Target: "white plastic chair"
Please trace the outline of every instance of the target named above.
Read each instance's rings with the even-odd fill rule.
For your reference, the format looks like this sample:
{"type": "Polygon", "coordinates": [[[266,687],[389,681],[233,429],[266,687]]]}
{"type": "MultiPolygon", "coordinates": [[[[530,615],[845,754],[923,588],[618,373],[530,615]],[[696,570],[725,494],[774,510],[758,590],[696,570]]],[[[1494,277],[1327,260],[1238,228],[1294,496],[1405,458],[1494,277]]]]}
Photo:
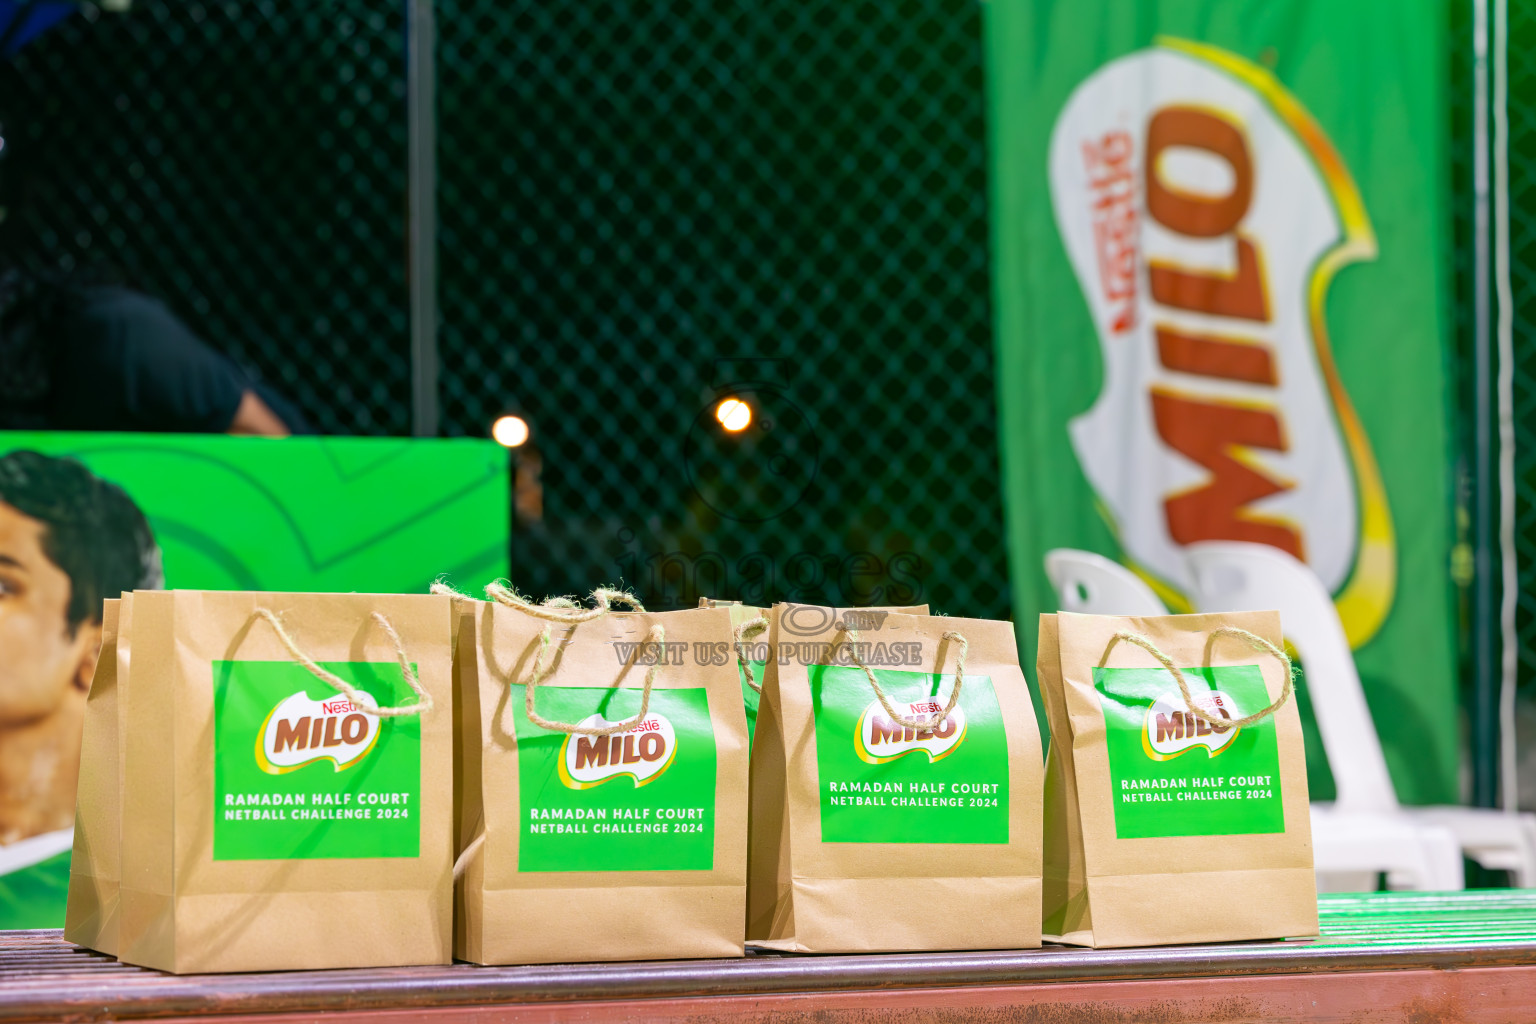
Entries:
{"type": "Polygon", "coordinates": [[[1108,558],[1091,552],[1072,549],[1053,549],[1045,555],[1045,570],[1057,595],[1059,608],[1064,611],[1081,613],[1132,616],[1167,615],[1167,609],[1148,584],[1124,566],[1108,558]]]}
{"type": "Polygon", "coordinates": [[[1342,811],[1334,804],[1314,803],[1310,805],[1314,858],[1320,891],[1360,892],[1376,890],[1378,873],[1386,873],[1388,888],[1430,891],[1457,891],[1465,887],[1461,845],[1449,829],[1418,821],[1400,812],[1384,813],[1342,811]]]}
{"type": "MultiPolygon", "coordinates": [[[[1278,609],[1286,637],[1298,650],[1307,671],[1308,690],[1339,795],[1334,805],[1313,805],[1318,872],[1373,870],[1358,865],[1366,850],[1374,848],[1382,861],[1402,858],[1401,844],[1417,830],[1425,871],[1446,872],[1437,831],[1448,831],[1465,855],[1486,867],[1511,871],[1516,886],[1536,886],[1536,816],[1465,807],[1404,808],[1399,805],[1342,625],[1326,588],[1309,568],[1289,554],[1268,546],[1231,542],[1203,542],[1185,548],[1194,581],[1194,601],[1204,611],[1278,609]]],[[[1427,888],[1460,888],[1461,872],[1458,858],[1455,887],[1449,884],[1449,874],[1421,879],[1427,888]]],[[[1406,875],[1408,868],[1379,866],[1373,869],[1406,875]]]]}

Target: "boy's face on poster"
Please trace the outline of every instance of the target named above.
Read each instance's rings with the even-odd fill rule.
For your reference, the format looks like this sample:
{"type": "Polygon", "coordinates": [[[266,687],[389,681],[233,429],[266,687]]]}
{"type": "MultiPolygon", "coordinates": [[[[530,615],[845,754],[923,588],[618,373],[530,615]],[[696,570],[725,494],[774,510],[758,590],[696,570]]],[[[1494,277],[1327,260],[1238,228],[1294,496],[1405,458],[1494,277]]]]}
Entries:
{"type": "Polygon", "coordinates": [[[44,551],[46,526],[0,501],[0,727],[20,725],[53,712],[73,689],[88,688],[101,638],[101,624],[85,621],[71,634],[67,616],[71,595],[71,579],[44,551]]]}

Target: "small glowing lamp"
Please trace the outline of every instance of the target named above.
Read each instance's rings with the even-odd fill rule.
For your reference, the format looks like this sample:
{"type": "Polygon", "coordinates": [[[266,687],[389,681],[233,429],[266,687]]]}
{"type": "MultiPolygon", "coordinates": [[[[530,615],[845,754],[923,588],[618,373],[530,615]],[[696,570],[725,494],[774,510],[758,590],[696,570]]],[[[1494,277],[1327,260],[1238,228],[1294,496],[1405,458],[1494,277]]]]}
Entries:
{"type": "Polygon", "coordinates": [[[529,440],[530,432],[527,422],[520,417],[513,415],[505,415],[497,419],[492,426],[492,437],[500,444],[508,448],[517,448],[529,440]]]}
{"type": "Polygon", "coordinates": [[[743,430],[750,425],[752,418],[752,410],[746,402],[735,398],[728,398],[721,401],[717,406],[715,413],[717,421],[729,432],[735,433],[743,430]]]}

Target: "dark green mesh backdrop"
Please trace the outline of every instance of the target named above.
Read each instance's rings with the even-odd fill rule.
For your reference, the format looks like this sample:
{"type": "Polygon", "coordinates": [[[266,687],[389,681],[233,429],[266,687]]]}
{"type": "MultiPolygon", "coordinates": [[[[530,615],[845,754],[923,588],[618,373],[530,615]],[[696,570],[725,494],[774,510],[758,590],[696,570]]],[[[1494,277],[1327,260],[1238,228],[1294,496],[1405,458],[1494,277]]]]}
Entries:
{"type": "MultiPolygon", "coordinates": [[[[438,0],[443,432],[482,435],[497,413],[516,410],[531,421],[542,467],[543,518],[519,524],[513,559],[519,583],[537,593],[581,590],[622,577],[656,604],[691,603],[698,594],[856,602],[929,600],[950,613],[1007,614],[988,323],[984,135],[978,11],[974,0],[597,3],[438,0]],[[723,440],[708,416],[723,394],[748,396],[759,415],[747,436],[723,440]]],[[[288,393],[325,431],[402,434],[410,429],[405,227],[404,6],[380,0],[135,1],[132,13],[75,17],[1,65],[0,248],[12,260],[118,269],[166,300],[212,342],[288,393]]],[[[1536,8],[1511,3],[1511,110],[1522,673],[1536,665],[1536,74],[1521,57],[1536,45],[1536,8]]],[[[1456,329],[1464,400],[1471,324],[1468,4],[1450,4],[1456,329]]]]}
{"type": "MultiPolygon", "coordinates": [[[[978,11],[974,2],[570,3],[439,0],[441,392],[445,433],[483,434],[497,413],[516,410],[530,420],[542,463],[543,519],[519,524],[513,559],[518,583],[534,593],[584,590],[622,577],[656,605],[693,603],[699,594],[857,603],[930,601],[946,612],[1000,616],[1009,612],[999,499],[988,299],[985,157],[978,11]],[[758,417],[745,436],[726,439],[708,421],[718,395],[749,397],[758,417]]],[[[7,249],[36,261],[113,262],[169,301],[210,340],[287,391],[325,430],[402,434],[410,428],[405,250],[404,23],[400,4],[344,0],[299,4],[136,0],[131,14],[73,19],[0,70],[7,249]]]]}
{"type": "MultiPolygon", "coordinates": [[[[1536,69],[1527,56],[1536,50],[1536,6],[1516,1],[1509,4],[1509,24],[1510,231],[1510,271],[1514,302],[1514,419],[1516,434],[1516,532],[1520,574],[1520,597],[1517,614],[1522,685],[1536,680],[1536,69]]],[[[1527,794],[1523,801],[1536,806],[1535,794],[1527,794]]]]}
{"type": "Polygon", "coordinates": [[[406,141],[401,55],[403,8],[376,0],[326,0],[322,2],[138,0],[129,14],[76,15],[0,64],[0,118],[7,144],[0,160],[0,252],[27,262],[115,269],[166,301],[207,339],[295,399],[321,430],[351,433],[407,432],[410,412],[404,229],[406,141]]]}
{"type": "Polygon", "coordinates": [[[988,310],[985,153],[978,9],[972,0],[891,3],[515,2],[445,0],[438,5],[444,407],[450,430],[479,432],[505,407],[529,417],[544,460],[545,516],[514,555],[519,580],[534,591],[570,589],[621,575],[656,603],[693,603],[698,593],[859,603],[930,601],[951,613],[1007,615],[988,310]],[[711,415],[720,394],[749,394],[760,418],[745,438],[723,438],[711,415]]]}

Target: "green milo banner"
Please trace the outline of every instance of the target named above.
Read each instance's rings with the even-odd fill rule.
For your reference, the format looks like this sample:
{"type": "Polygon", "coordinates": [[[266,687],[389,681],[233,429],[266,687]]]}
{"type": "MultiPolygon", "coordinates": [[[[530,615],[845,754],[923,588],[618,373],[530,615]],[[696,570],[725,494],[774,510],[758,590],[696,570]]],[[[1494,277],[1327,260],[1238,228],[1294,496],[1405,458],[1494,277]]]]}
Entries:
{"type": "MultiPolygon", "coordinates": [[[[1007,740],[991,678],[965,675],[957,706],[933,729],[917,730],[893,719],[870,687],[862,668],[818,665],[807,669],[815,723],[822,842],[859,843],[934,843],[1005,844],[1009,841],[1007,740]]],[[[875,668],[875,674],[897,714],[921,725],[945,709],[952,691],[941,674],[875,668]]]]}
{"type": "MultiPolygon", "coordinates": [[[[1147,581],[1171,612],[1190,610],[1192,581],[1185,548],[1207,540],[1266,545],[1304,562],[1331,595],[1370,703],[1399,796],[1408,803],[1457,800],[1457,706],[1449,557],[1453,542],[1446,340],[1446,234],[1443,10],[1424,0],[1389,5],[1215,0],[990,0],[986,9],[998,396],[1016,616],[1026,651],[1033,648],[1037,614],[1058,607],[1041,562],[1052,548],[1086,549],[1115,559],[1147,581]]],[[[1312,794],[1329,800],[1333,785],[1303,698],[1312,794]]]]}
{"type": "MultiPolygon", "coordinates": [[[[652,690],[646,716],[631,729],[610,735],[571,734],[544,729],[527,719],[524,684],[513,684],[509,699],[517,742],[521,827],[518,850],[518,871],[712,870],[715,838],[716,748],[705,687],[652,690]]],[[[543,687],[537,691],[537,711],[547,719],[600,728],[630,720],[639,712],[642,690],[626,688],[543,687]]]]}

